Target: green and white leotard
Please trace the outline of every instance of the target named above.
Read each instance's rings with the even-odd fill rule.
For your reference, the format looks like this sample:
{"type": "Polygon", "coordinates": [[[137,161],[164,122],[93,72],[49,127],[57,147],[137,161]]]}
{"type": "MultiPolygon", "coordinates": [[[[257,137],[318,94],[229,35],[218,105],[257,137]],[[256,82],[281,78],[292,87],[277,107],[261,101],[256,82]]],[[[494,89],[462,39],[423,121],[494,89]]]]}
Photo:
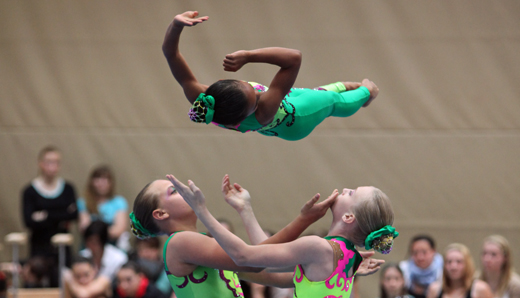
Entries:
{"type": "Polygon", "coordinates": [[[344,238],[339,236],[330,236],[324,238],[330,241],[334,251],[334,260],[337,262],[333,272],[325,281],[310,281],[305,275],[302,265],[297,265],[295,269],[293,280],[295,286],[294,295],[295,298],[349,298],[352,290],[354,280],[354,276],[359,266],[362,261],[362,257],[351,242],[344,238]]]}
{"type": "MultiPolygon", "coordinates": [[[[283,99],[273,121],[269,124],[262,126],[257,120],[254,113],[249,116],[236,127],[233,129],[243,133],[251,131],[256,131],[264,135],[271,136],[276,136],[286,140],[294,141],[302,139],[309,135],[314,129],[318,125],[328,117],[332,116],[337,117],[347,117],[356,113],[369,98],[370,94],[369,90],[365,87],[361,87],[357,89],[348,91],[342,83],[339,82],[314,89],[298,88],[291,88],[290,92],[283,99]]],[[[253,82],[248,82],[256,91],[263,92],[267,91],[269,87],[253,82]]],[[[226,128],[226,127],[217,124],[218,126],[226,128]]]]}
{"type": "Polygon", "coordinates": [[[237,274],[231,271],[216,269],[202,266],[198,266],[193,272],[186,276],[178,277],[173,275],[168,269],[166,263],[166,254],[168,242],[177,232],[170,236],[164,244],[163,255],[166,273],[173,290],[178,298],[198,298],[202,297],[207,298],[230,298],[243,297],[243,294],[237,274]]]}

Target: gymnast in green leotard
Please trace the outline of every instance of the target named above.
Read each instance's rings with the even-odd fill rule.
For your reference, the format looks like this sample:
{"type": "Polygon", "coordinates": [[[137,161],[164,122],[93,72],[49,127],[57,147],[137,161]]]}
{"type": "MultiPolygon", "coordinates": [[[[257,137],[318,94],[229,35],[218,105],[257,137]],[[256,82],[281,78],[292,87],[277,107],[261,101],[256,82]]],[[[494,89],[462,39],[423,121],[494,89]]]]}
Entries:
{"type": "MultiPolygon", "coordinates": [[[[255,273],[263,269],[241,266],[237,266],[218,244],[216,240],[197,231],[197,216],[168,180],[155,180],[144,187],[134,200],[133,211],[130,215],[132,232],[139,238],[153,237],[163,235],[169,235],[163,250],[165,269],[171,285],[178,298],[194,298],[198,297],[215,298],[230,298],[243,296],[238,278],[258,283],[267,278],[275,280],[279,274],[263,272],[255,273]],[[240,273],[238,277],[236,271],[240,273]]],[[[250,202],[249,192],[236,184],[231,184],[226,174],[222,182],[222,190],[225,200],[240,214],[251,243],[274,243],[290,241],[295,239],[311,224],[325,214],[336,197],[332,196],[318,204],[319,194],[305,204],[299,216],[283,229],[268,239],[256,220],[250,202]]]]}
{"type": "Polygon", "coordinates": [[[353,115],[362,107],[367,107],[378,94],[379,89],[372,81],[365,79],[360,82],[338,82],[313,89],[293,88],[301,63],[301,52],[293,49],[274,47],[257,49],[248,51],[242,50],[226,55],[223,66],[225,71],[235,72],[248,63],[263,63],[272,64],[280,67],[269,86],[237,80],[220,80],[209,86],[199,83],[185,61],[179,50],[180,34],[185,26],[193,26],[208,20],[207,16],[199,17],[197,11],[188,11],[176,16],[167,31],[163,45],[163,51],[174,77],[182,87],[188,100],[193,105],[188,114],[192,121],[209,124],[213,123],[221,127],[242,132],[256,131],[265,135],[279,137],[286,140],[300,140],[310,134],[315,127],[328,117],[347,117],[353,115]]]}

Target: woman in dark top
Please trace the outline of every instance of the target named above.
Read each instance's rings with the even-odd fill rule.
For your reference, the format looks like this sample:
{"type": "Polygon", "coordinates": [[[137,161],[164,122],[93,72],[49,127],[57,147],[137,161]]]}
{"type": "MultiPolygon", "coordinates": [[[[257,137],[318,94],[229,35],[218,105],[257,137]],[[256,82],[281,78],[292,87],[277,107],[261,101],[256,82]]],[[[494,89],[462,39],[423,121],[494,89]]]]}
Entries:
{"type": "Polygon", "coordinates": [[[76,204],[76,194],[73,186],[69,183],[59,176],[61,155],[57,147],[49,146],[42,149],[38,156],[39,175],[34,179],[24,189],[22,193],[23,203],[22,202],[24,224],[31,231],[30,240],[30,256],[43,256],[48,258],[51,266],[57,265],[57,249],[53,247],[50,240],[52,236],[58,233],[67,233],[70,221],[77,219],[78,215],[76,204]]]}

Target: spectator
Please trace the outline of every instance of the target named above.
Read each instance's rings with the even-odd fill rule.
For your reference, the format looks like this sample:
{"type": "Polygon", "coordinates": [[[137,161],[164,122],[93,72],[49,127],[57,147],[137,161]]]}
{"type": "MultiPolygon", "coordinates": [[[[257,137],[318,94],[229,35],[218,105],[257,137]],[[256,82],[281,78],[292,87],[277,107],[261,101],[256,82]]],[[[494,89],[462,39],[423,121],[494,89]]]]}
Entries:
{"type": "MultiPolygon", "coordinates": [[[[58,249],[51,244],[50,238],[58,233],[67,233],[69,230],[69,222],[77,219],[76,194],[73,186],[69,183],[59,176],[61,165],[61,153],[56,147],[48,146],[41,150],[38,156],[39,175],[28,185],[24,189],[22,193],[23,202],[22,204],[24,224],[30,231],[30,256],[42,256],[46,258],[49,264],[50,268],[57,268],[58,260],[58,249]]],[[[51,280],[51,286],[58,287],[58,270],[54,270],[51,280]]],[[[67,263],[70,263],[70,250],[67,248],[67,263]]]]}
{"type": "Polygon", "coordinates": [[[121,268],[117,274],[117,286],[114,290],[114,298],[164,298],[169,297],[157,289],[141,271],[137,263],[130,261],[121,267],[121,268]]]}
{"type": "Polygon", "coordinates": [[[6,298],[7,296],[7,278],[4,272],[0,271],[0,298],[6,298]]]}
{"type": "Polygon", "coordinates": [[[495,298],[520,298],[520,276],[513,271],[513,263],[510,244],[503,236],[497,235],[493,235],[486,238],[483,245],[481,259],[482,267],[482,271],[480,274],[480,279],[488,283],[492,291],[495,298]]]}
{"type": "Polygon", "coordinates": [[[395,298],[399,297],[406,298],[414,298],[410,294],[409,296],[406,288],[403,274],[400,268],[397,264],[389,264],[384,266],[380,274],[380,298],[395,298]]]}
{"type": "Polygon", "coordinates": [[[411,239],[409,250],[410,258],[407,260],[401,261],[399,265],[404,277],[406,286],[408,290],[409,294],[417,298],[424,298],[430,284],[441,279],[443,270],[443,260],[441,255],[436,252],[434,239],[427,235],[418,235],[411,239]]]}
{"type": "Polygon", "coordinates": [[[431,284],[427,293],[427,298],[451,298],[455,297],[478,298],[492,298],[493,295],[489,286],[483,280],[474,279],[475,271],[473,259],[468,248],[462,244],[455,243],[449,245],[446,249],[444,255],[444,265],[442,281],[437,281],[431,284]]]}
{"type": "Polygon", "coordinates": [[[65,296],[68,298],[92,298],[111,297],[110,280],[104,276],[96,276],[96,272],[92,260],[83,257],[79,257],[72,263],[72,274],[65,274],[64,278],[65,286],[65,296]]]}
{"type": "Polygon", "coordinates": [[[159,239],[157,238],[150,238],[142,240],[137,239],[136,244],[136,254],[135,261],[145,276],[162,292],[166,295],[170,295],[172,293],[172,289],[165,271],[162,259],[162,251],[159,239]]]}
{"type": "Polygon", "coordinates": [[[105,276],[112,282],[122,265],[128,261],[127,255],[122,251],[116,247],[108,243],[108,227],[103,221],[93,221],[87,228],[84,233],[84,240],[86,248],[79,252],[81,256],[92,259],[95,268],[98,273],[98,276],[105,276]]]}
{"type": "Polygon", "coordinates": [[[23,288],[45,288],[50,287],[50,283],[51,271],[47,259],[41,256],[34,256],[29,259],[22,267],[21,275],[23,282],[23,288]]]}
{"type": "Polygon", "coordinates": [[[91,173],[88,179],[84,198],[78,199],[79,223],[80,232],[83,232],[90,224],[93,220],[100,220],[109,225],[108,233],[110,243],[115,245],[126,252],[130,250],[129,238],[130,240],[130,234],[128,230],[129,225],[128,212],[128,205],[126,199],[120,195],[115,195],[115,179],[112,171],[106,164],[95,168],[91,173]]]}

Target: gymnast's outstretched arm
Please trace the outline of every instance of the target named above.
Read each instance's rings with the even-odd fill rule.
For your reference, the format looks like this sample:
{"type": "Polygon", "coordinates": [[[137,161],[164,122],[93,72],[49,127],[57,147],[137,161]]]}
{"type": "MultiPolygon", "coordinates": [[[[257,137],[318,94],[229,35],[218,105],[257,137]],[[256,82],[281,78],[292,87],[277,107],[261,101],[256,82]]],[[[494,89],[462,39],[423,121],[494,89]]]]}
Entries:
{"type": "Polygon", "coordinates": [[[207,20],[208,20],[208,16],[198,17],[198,11],[188,11],[181,14],[177,15],[169,26],[166,33],[163,44],[162,49],[173,75],[184,91],[185,95],[191,104],[195,101],[199,94],[205,92],[208,86],[198,82],[182,55],[179,50],[179,41],[182,31],[185,26],[194,26],[207,20]]]}
{"type": "Polygon", "coordinates": [[[331,246],[322,238],[315,236],[302,237],[290,242],[278,244],[264,244],[253,246],[248,245],[235,235],[230,232],[221,225],[211,214],[206,207],[204,195],[192,181],[188,181],[188,187],[171,175],[166,176],[173,183],[174,187],[195,212],[197,216],[209,230],[224,250],[239,267],[245,265],[255,267],[279,267],[294,266],[298,264],[322,264],[327,262],[332,251],[331,246]]]}
{"type": "Polygon", "coordinates": [[[321,194],[317,194],[302,207],[299,215],[290,223],[276,234],[268,238],[259,224],[252,209],[249,192],[236,183],[232,185],[229,180],[229,176],[226,174],[223,179],[222,184],[222,190],[226,202],[232,206],[239,214],[243,222],[252,245],[260,244],[279,243],[292,241],[299,237],[302,232],[312,224],[324,216],[339,194],[336,189],[325,201],[317,203],[321,194]]]}

